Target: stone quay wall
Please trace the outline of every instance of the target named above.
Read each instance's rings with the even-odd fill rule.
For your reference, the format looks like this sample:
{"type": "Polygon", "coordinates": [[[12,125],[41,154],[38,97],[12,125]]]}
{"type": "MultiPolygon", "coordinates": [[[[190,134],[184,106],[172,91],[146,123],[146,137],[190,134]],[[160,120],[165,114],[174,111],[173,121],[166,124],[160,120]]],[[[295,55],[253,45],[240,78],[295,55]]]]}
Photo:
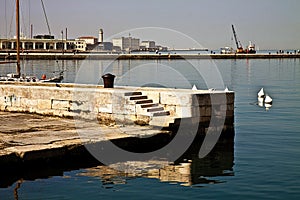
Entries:
{"type": "Polygon", "coordinates": [[[194,123],[205,122],[209,122],[213,116],[221,119],[225,118],[225,125],[232,126],[234,121],[234,91],[216,91],[183,89],[161,88],[129,87],[115,86],[115,88],[105,88],[102,86],[74,84],[36,83],[0,82],[0,111],[36,113],[49,116],[70,117],[77,117],[85,119],[96,119],[101,123],[109,125],[114,124],[134,124],[167,127],[179,120],[186,119],[191,119],[194,123]]]}

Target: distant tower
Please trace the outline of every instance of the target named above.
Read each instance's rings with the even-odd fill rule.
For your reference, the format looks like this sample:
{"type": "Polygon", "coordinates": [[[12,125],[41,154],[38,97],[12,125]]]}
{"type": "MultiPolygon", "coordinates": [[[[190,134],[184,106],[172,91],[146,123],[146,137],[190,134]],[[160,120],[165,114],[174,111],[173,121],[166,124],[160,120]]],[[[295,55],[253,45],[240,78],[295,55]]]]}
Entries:
{"type": "Polygon", "coordinates": [[[103,29],[100,29],[99,31],[99,35],[98,42],[101,43],[103,42],[103,29]]]}

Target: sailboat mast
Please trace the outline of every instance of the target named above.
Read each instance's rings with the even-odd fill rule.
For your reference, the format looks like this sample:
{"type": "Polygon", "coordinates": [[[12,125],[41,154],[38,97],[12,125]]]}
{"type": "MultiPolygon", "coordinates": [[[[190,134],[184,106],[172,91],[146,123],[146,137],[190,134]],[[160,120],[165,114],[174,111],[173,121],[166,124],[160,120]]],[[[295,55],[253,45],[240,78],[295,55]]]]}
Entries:
{"type": "Polygon", "coordinates": [[[16,72],[18,77],[20,77],[21,73],[20,66],[20,25],[19,21],[20,23],[19,16],[19,0],[16,0],[16,41],[17,57],[17,61],[16,72]]]}

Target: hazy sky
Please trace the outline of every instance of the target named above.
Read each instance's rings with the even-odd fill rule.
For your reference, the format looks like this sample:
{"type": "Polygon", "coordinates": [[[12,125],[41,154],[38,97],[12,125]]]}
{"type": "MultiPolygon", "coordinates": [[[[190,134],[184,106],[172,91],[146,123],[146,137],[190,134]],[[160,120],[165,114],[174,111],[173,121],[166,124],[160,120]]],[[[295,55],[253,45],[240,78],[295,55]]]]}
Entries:
{"type": "MultiPolygon", "coordinates": [[[[300,0],[294,0],[177,0],[83,0],[44,0],[44,2],[52,34],[61,39],[61,31],[68,27],[69,38],[76,38],[80,36],[98,36],[99,27],[104,29],[104,39],[108,39],[113,35],[126,31],[122,36],[128,36],[128,30],[138,28],[140,29],[129,31],[133,37],[138,37],[144,40],[155,40],[159,43],[166,46],[178,48],[196,47],[186,41],[186,39],[179,39],[178,32],[185,34],[198,42],[204,47],[211,49],[218,49],[232,44],[231,40],[232,36],[231,24],[234,24],[240,41],[245,47],[251,39],[261,49],[300,49],[300,0]],[[164,29],[143,29],[143,27],[159,27],[164,29]]],[[[34,28],[34,34],[47,34],[48,30],[46,25],[40,0],[20,0],[21,4],[22,30],[29,35],[29,23],[33,24],[34,28]]],[[[14,35],[13,6],[14,0],[0,0],[0,36],[5,38],[5,35],[14,35]]]]}

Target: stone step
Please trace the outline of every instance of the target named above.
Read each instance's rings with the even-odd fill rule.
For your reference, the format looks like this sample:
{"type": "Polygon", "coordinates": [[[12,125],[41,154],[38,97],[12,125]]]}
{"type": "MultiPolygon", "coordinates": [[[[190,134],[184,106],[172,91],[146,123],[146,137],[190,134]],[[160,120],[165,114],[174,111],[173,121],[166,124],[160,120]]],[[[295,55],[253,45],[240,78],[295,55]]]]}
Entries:
{"type": "Polygon", "coordinates": [[[142,92],[127,92],[123,95],[126,96],[131,96],[142,95],[142,92]]]}
{"type": "Polygon", "coordinates": [[[156,116],[158,117],[153,117],[151,121],[149,123],[150,126],[166,127],[169,127],[170,125],[170,124],[174,123],[174,118],[173,118],[169,116],[156,116]]]}
{"type": "Polygon", "coordinates": [[[147,100],[136,100],[135,103],[138,104],[146,104],[153,103],[153,100],[149,99],[145,99],[147,100]]]}
{"type": "Polygon", "coordinates": [[[128,99],[133,100],[137,100],[148,99],[148,97],[144,95],[137,95],[135,96],[130,96],[130,98],[128,99]]]}
{"type": "Polygon", "coordinates": [[[149,108],[148,107],[147,112],[151,112],[164,111],[164,108],[162,107],[152,107],[154,108],[149,108]]]}
{"type": "Polygon", "coordinates": [[[170,112],[168,111],[156,111],[158,112],[153,112],[152,111],[151,116],[155,117],[160,116],[169,116],[170,114],[170,112]]]}
{"type": "Polygon", "coordinates": [[[157,103],[153,103],[153,100],[148,98],[146,95],[142,95],[142,92],[128,92],[124,94],[125,97],[129,97],[129,100],[134,102],[135,104],[140,106],[141,107],[136,107],[136,112],[140,115],[145,117],[149,116],[151,120],[146,123],[150,123],[148,124],[152,126],[165,127],[169,127],[170,123],[174,123],[174,118],[170,117],[170,113],[169,111],[165,111],[164,108],[157,103]]]}
{"type": "Polygon", "coordinates": [[[160,104],[156,103],[147,103],[149,104],[144,104],[140,105],[142,109],[143,108],[149,108],[156,107],[160,104]]]}

